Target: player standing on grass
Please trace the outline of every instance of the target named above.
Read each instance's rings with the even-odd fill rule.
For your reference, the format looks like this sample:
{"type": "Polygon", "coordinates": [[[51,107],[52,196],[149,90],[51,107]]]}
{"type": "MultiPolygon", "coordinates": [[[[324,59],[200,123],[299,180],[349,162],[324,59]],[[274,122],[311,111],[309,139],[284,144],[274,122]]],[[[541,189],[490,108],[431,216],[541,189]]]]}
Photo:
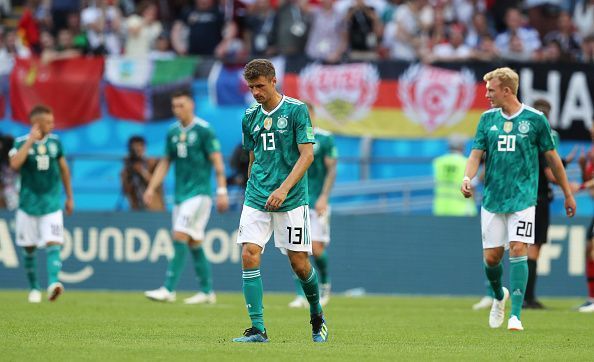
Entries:
{"type": "Polygon", "coordinates": [[[325,342],[329,336],[319,299],[318,275],[307,258],[312,252],[308,203],[309,199],[306,172],[314,159],[313,144],[315,140],[306,104],[277,92],[275,70],[271,62],[263,59],[255,59],[246,65],[243,74],[253,96],[258,104],[247,109],[242,121],[243,148],[250,152],[249,176],[240,223],[237,242],[242,245],[243,292],[252,324],[241,337],[235,338],[233,342],[268,342],[263,316],[263,286],[260,271],[260,260],[266,244],[274,231],[275,246],[288,255],[293,270],[300,280],[310,307],[313,342],[325,342]]]}
{"type": "MultiPolygon", "coordinates": [[[[336,177],[336,168],[338,153],[334,143],[333,135],[329,132],[319,128],[314,128],[315,143],[313,147],[314,151],[314,160],[307,172],[310,213],[312,247],[315,264],[320,275],[320,303],[323,307],[328,303],[330,296],[330,282],[328,274],[328,259],[326,248],[330,241],[330,208],[328,203],[331,190],[336,177]]],[[[297,297],[288,306],[294,308],[307,307],[308,303],[299,278],[295,275],[297,297]]],[[[314,110],[311,104],[307,104],[310,115],[313,119],[314,110]]]]}
{"type": "Polygon", "coordinates": [[[528,275],[527,257],[528,246],[534,243],[534,225],[538,180],[538,153],[543,152],[548,164],[564,193],[566,214],[570,217],[575,215],[576,205],[561,160],[556,152],[548,121],[540,111],[520,103],[517,97],[519,75],[510,68],[499,68],[483,76],[486,83],[486,96],[489,100],[492,108],[481,116],[461,187],[464,197],[471,197],[473,192],[470,180],[476,175],[483,153],[486,154],[484,195],[481,216],[482,241],[486,275],[493,289],[495,296],[490,312],[489,325],[493,328],[500,327],[503,322],[505,313],[505,304],[510,295],[508,289],[502,286],[502,277],[503,271],[502,260],[505,248],[510,247],[510,261],[511,313],[508,323],[508,330],[523,330],[520,317],[528,275]]]}
{"type": "Polygon", "coordinates": [[[30,288],[28,299],[32,304],[41,302],[41,290],[37,275],[36,247],[46,247],[48,283],[48,299],[53,302],[65,290],[58,277],[62,266],[60,253],[63,242],[63,216],[60,204],[61,193],[60,180],[66,194],[65,211],[69,215],[73,212],[74,205],[70,174],[61,143],[56,135],[50,133],[54,127],[54,115],[48,107],[37,105],[29,112],[29,119],[32,125],[29,135],[17,138],[9,154],[11,168],[20,171],[21,183],[19,206],[16,215],[16,223],[17,245],[24,248],[24,264],[30,288]]]}
{"type": "Polygon", "coordinates": [[[158,289],[145,292],[145,296],[151,300],[173,302],[176,298],[175,290],[184,267],[188,247],[193,258],[195,271],[200,283],[200,292],[183,301],[187,304],[216,303],[216,297],[212,288],[211,268],[201,245],[204,238],[206,225],[209,219],[212,204],[211,195],[211,169],[215,168],[217,185],[216,194],[216,206],[219,213],[228,209],[228,200],[224,165],[219,143],[208,123],[194,115],[194,103],[191,93],[187,91],[177,91],[172,96],[172,110],[178,121],[170,127],[166,137],[165,157],[160,161],[145,191],[144,200],[146,204],[150,204],[156,189],[163,181],[168,171],[171,162],[175,162],[175,205],[172,215],[174,256],[169,262],[164,285],[158,289]]]}

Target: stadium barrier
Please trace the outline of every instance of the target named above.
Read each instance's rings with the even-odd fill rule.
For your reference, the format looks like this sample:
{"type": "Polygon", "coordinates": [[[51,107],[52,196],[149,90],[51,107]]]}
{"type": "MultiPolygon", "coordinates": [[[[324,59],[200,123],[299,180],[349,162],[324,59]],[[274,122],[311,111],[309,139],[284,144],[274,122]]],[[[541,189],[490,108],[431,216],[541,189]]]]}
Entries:
{"type": "MultiPolygon", "coordinates": [[[[332,220],[332,240],[329,248],[330,268],[333,290],[339,292],[354,288],[364,288],[367,292],[376,293],[471,295],[484,293],[484,276],[482,266],[479,218],[439,218],[428,216],[399,216],[387,214],[372,215],[333,215],[332,220]]],[[[81,212],[65,218],[66,238],[62,252],[63,266],[62,280],[68,289],[143,290],[159,287],[163,281],[168,257],[172,254],[171,238],[169,233],[170,215],[166,213],[103,213],[81,212]]],[[[584,218],[553,218],[549,234],[550,242],[543,247],[539,264],[538,290],[540,295],[555,296],[579,296],[585,294],[584,271],[584,254],[586,230],[589,220],[584,218]]],[[[213,265],[214,289],[222,291],[240,291],[242,282],[240,248],[235,242],[240,214],[236,212],[220,215],[213,212],[204,241],[205,253],[213,265]]],[[[3,212],[0,216],[0,288],[25,288],[27,284],[14,233],[14,214],[3,212]]],[[[293,289],[291,272],[286,257],[279,252],[270,241],[262,261],[263,283],[267,291],[289,291],[293,289]]],[[[179,290],[196,290],[198,285],[188,261],[180,283],[179,290]]],[[[45,280],[45,258],[41,252],[38,264],[41,280],[45,280]]],[[[504,275],[506,285],[509,278],[504,275]]]]}

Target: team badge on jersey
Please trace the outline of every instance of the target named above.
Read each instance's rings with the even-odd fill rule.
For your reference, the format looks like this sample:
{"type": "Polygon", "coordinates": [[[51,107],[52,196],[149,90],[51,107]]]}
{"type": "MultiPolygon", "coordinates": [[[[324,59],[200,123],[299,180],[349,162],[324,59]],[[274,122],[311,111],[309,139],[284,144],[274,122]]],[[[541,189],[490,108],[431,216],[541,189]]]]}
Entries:
{"type": "Polygon", "coordinates": [[[190,145],[194,143],[195,142],[197,138],[197,134],[194,132],[190,132],[188,135],[188,142],[190,145]]]}
{"type": "Polygon", "coordinates": [[[57,147],[54,143],[50,143],[48,146],[48,149],[50,156],[55,156],[58,152],[57,147]]]}
{"type": "Polygon", "coordinates": [[[513,122],[510,121],[506,121],[503,128],[504,132],[509,133],[512,131],[513,127],[513,122]]]}
{"type": "Polygon", "coordinates": [[[519,132],[525,134],[529,132],[530,126],[530,125],[528,121],[521,121],[519,124],[518,128],[519,132]]]}
{"type": "Polygon", "coordinates": [[[40,144],[39,146],[38,144],[37,150],[38,154],[43,155],[45,154],[47,150],[45,145],[44,144],[40,144]]]}
{"type": "Polygon", "coordinates": [[[264,127],[266,130],[270,130],[272,126],[272,123],[273,121],[271,117],[267,117],[264,122],[264,127]]]}
{"type": "Polygon", "coordinates": [[[287,116],[280,116],[282,117],[277,120],[277,126],[279,129],[283,129],[287,127],[288,121],[286,117],[287,116]]]}

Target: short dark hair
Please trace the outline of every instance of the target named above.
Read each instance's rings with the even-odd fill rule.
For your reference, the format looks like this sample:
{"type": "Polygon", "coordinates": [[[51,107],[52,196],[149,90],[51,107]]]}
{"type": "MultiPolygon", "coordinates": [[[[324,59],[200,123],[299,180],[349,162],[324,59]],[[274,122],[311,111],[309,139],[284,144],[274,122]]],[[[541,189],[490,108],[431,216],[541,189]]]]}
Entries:
{"type": "Polygon", "coordinates": [[[551,104],[546,100],[541,98],[534,101],[533,106],[536,109],[544,113],[545,117],[549,118],[549,114],[551,110],[551,104]]]}
{"type": "Polygon", "coordinates": [[[188,89],[182,89],[174,91],[171,95],[171,99],[182,97],[186,97],[190,99],[193,99],[193,95],[191,91],[188,89]]]}
{"type": "Polygon", "coordinates": [[[39,104],[33,107],[29,113],[28,118],[30,120],[39,115],[46,114],[52,114],[52,110],[47,106],[39,104]]]}
{"type": "Polygon", "coordinates": [[[273,65],[269,60],[265,59],[254,59],[247,64],[244,69],[243,75],[245,79],[249,81],[254,80],[262,76],[263,76],[270,80],[275,76],[275,69],[273,65]]]}
{"type": "Polygon", "coordinates": [[[146,144],[146,141],[144,137],[139,135],[132,135],[128,140],[128,146],[130,147],[131,145],[135,143],[139,143],[146,144]]]}

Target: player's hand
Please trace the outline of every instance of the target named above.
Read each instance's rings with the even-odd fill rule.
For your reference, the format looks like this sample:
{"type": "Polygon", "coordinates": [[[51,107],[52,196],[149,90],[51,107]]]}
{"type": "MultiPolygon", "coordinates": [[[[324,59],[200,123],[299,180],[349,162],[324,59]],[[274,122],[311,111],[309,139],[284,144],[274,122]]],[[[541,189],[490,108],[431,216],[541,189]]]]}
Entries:
{"type": "Polygon", "coordinates": [[[67,198],[65,202],[65,209],[66,215],[70,215],[73,213],[74,207],[74,202],[72,198],[67,198]]]}
{"type": "Polygon", "coordinates": [[[473,193],[471,182],[470,180],[465,180],[462,182],[461,191],[465,198],[469,198],[472,197],[473,193]]]}
{"type": "Polygon", "coordinates": [[[228,195],[226,194],[219,194],[221,195],[217,195],[216,202],[216,207],[218,212],[224,212],[228,210],[229,206],[229,202],[228,195]]]}
{"type": "Polygon", "coordinates": [[[147,205],[151,204],[154,196],[154,191],[151,189],[147,188],[144,193],[143,196],[143,200],[145,204],[146,205],[147,205]]]}
{"type": "Polygon", "coordinates": [[[565,202],[564,205],[566,212],[567,217],[571,217],[575,216],[576,210],[576,203],[574,198],[573,195],[570,195],[565,198],[565,202]]]}
{"type": "Polygon", "coordinates": [[[328,201],[326,197],[324,196],[320,196],[317,201],[315,205],[315,209],[318,216],[322,217],[326,214],[328,206],[328,201]]]}
{"type": "Polygon", "coordinates": [[[283,191],[283,190],[279,188],[277,189],[271,193],[266,203],[265,208],[272,211],[276,210],[281,207],[287,196],[288,192],[283,191]]]}
{"type": "Polygon", "coordinates": [[[34,124],[31,129],[29,134],[29,138],[35,141],[38,141],[42,139],[43,137],[40,127],[38,124],[34,124]]]}

